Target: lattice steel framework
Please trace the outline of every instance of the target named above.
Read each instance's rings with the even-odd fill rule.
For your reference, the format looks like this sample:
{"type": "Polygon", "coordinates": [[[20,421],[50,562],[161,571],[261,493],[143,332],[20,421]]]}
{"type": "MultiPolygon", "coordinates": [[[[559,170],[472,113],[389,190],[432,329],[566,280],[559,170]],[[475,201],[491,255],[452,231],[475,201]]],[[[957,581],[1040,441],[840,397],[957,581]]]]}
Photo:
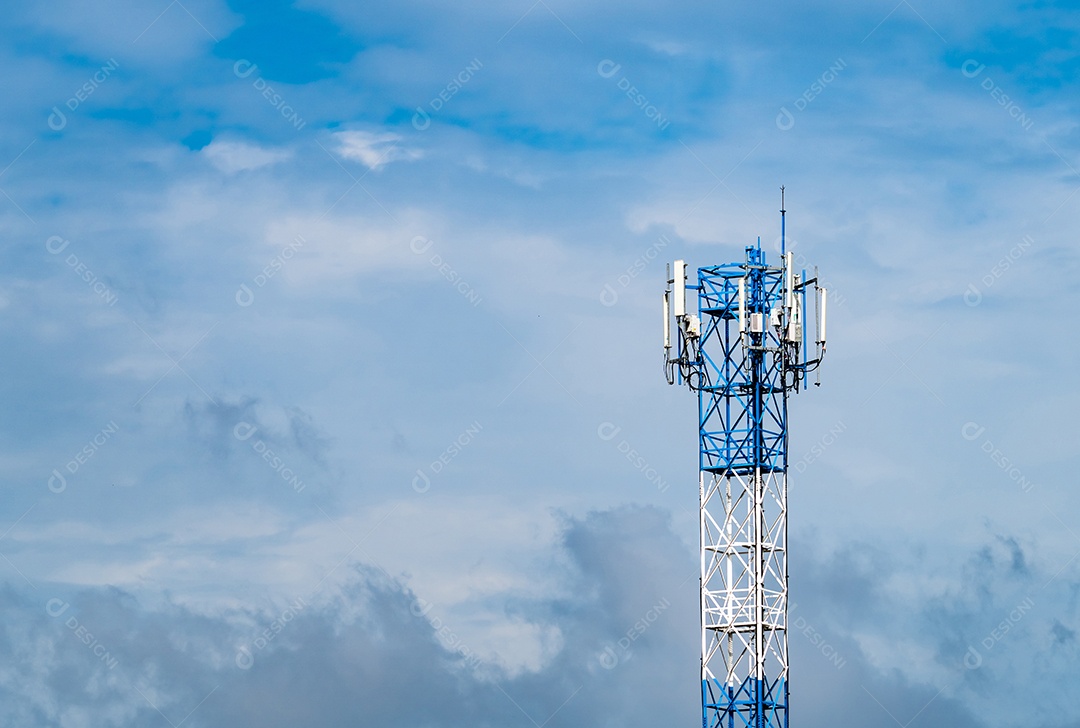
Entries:
{"type": "Polygon", "coordinates": [[[789,669],[787,643],[788,566],[787,561],[787,476],[788,454],[787,398],[805,385],[805,375],[818,367],[824,352],[825,289],[817,286],[817,278],[795,273],[793,257],[784,251],[784,224],[782,216],[781,264],[770,267],[760,246],[746,248],[745,262],[699,268],[697,286],[685,286],[685,264],[676,260],[673,287],[665,295],[665,360],[669,384],[679,380],[698,393],[700,458],[701,682],[703,728],[788,728],[789,669]],[[812,289],[816,324],[815,358],[808,361],[803,313],[812,289]],[[697,314],[690,313],[680,298],[686,290],[697,291],[697,314]],[[676,357],[671,356],[670,326],[672,302],[678,331],[676,357]]]}

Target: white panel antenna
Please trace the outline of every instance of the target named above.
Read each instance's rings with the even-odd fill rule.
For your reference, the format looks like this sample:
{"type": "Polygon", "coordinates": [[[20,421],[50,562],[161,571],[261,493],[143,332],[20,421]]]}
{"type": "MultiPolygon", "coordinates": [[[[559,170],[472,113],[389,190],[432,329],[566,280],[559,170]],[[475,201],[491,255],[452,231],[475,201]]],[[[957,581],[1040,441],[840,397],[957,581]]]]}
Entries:
{"type": "Polygon", "coordinates": [[[827,289],[823,288],[820,288],[821,297],[820,308],[820,327],[819,340],[818,342],[824,351],[826,340],[826,322],[827,300],[827,289]]]}
{"type": "Polygon", "coordinates": [[[665,350],[670,350],[671,346],[671,332],[670,319],[671,315],[670,308],[670,292],[665,290],[663,298],[664,322],[664,346],[665,350]]]}
{"type": "Polygon", "coordinates": [[[738,310],[739,332],[744,334],[746,330],[746,278],[740,278],[738,285],[738,310]]]}
{"type": "Polygon", "coordinates": [[[686,264],[684,260],[676,260],[674,263],[673,278],[674,288],[674,314],[676,318],[680,318],[686,315],[686,264]]]}

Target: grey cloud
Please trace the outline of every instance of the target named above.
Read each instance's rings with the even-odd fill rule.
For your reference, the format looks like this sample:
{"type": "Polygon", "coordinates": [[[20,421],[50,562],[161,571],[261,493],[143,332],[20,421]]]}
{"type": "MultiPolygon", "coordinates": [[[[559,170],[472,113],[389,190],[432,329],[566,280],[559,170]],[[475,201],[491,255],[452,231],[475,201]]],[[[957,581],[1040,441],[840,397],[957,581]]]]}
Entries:
{"type": "Polygon", "coordinates": [[[304,453],[313,461],[324,466],[326,453],[331,441],[315,423],[311,415],[299,407],[293,407],[288,410],[289,425],[292,443],[298,450],[304,453]]]}
{"type": "Polygon", "coordinates": [[[1074,643],[1076,638],[1076,631],[1066,626],[1059,621],[1055,619],[1051,629],[1051,633],[1056,644],[1061,645],[1074,643]]]}
{"type": "Polygon", "coordinates": [[[257,397],[243,396],[231,401],[223,398],[213,403],[202,400],[188,400],[185,404],[183,413],[190,435],[195,441],[209,450],[216,458],[225,459],[236,447],[238,442],[242,442],[256,432],[259,438],[278,448],[292,448],[320,466],[325,466],[330,440],[317,425],[311,415],[300,407],[289,407],[282,412],[287,422],[285,431],[280,431],[269,425],[258,416],[257,408],[261,402],[257,397]]]}
{"type": "Polygon", "coordinates": [[[237,440],[233,432],[239,423],[246,422],[257,424],[254,408],[259,403],[255,397],[241,397],[233,403],[223,399],[215,403],[210,403],[203,400],[188,400],[184,406],[183,414],[190,436],[198,443],[206,448],[218,459],[225,459],[234,448],[237,440]]]}
{"type": "Polygon", "coordinates": [[[1030,575],[1023,550],[1018,541],[1013,537],[1005,537],[999,536],[998,540],[1008,549],[1010,557],[1010,569],[1012,573],[1018,576],[1025,576],[1030,575]]]}
{"type": "Polygon", "coordinates": [[[148,610],[118,589],[89,589],[47,599],[5,591],[6,611],[19,617],[7,621],[1,632],[12,655],[36,656],[37,667],[28,686],[9,673],[0,683],[5,724],[30,719],[37,725],[53,725],[83,714],[96,725],[139,726],[159,719],[158,710],[175,724],[191,711],[191,726],[396,725],[480,726],[513,725],[527,720],[554,725],[653,725],[672,715],[688,723],[696,712],[695,579],[686,584],[685,571],[693,571],[693,559],[667,526],[665,515],[650,509],[628,508],[567,521],[561,558],[568,560],[566,597],[519,604],[522,616],[560,629],[564,647],[540,670],[511,677],[491,667],[482,676],[417,607],[419,596],[374,568],[357,567],[350,585],[318,607],[308,598],[263,645],[257,639],[280,618],[277,608],[204,616],[173,604],[148,610]],[[647,628],[627,649],[618,643],[652,609],[647,628]],[[607,670],[598,660],[608,645],[618,650],[618,664],[607,670]],[[94,652],[96,644],[109,651],[107,660],[94,652]]]}
{"type": "MultiPolygon", "coordinates": [[[[169,603],[150,609],[116,589],[56,590],[55,602],[6,589],[0,598],[11,617],[0,631],[7,653],[32,667],[0,678],[0,713],[8,724],[58,725],[77,713],[102,726],[139,726],[160,718],[158,710],[175,723],[189,714],[191,726],[413,726],[596,725],[651,726],[663,723],[690,724],[697,717],[697,575],[693,555],[673,531],[667,514],[655,508],[626,507],[563,520],[561,547],[548,558],[562,565],[560,596],[510,599],[507,612],[534,624],[558,628],[562,647],[540,669],[511,675],[494,665],[478,663],[454,635],[454,625],[432,619],[423,597],[374,567],[356,566],[349,584],[331,597],[298,596],[279,606],[206,615],[169,603]],[[95,653],[96,644],[104,645],[115,666],[95,653]],[[80,624],[94,641],[87,645],[80,624]]],[[[892,723],[973,728],[984,726],[947,687],[916,683],[897,672],[876,668],[834,608],[852,595],[831,586],[862,584],[871,565],[848,554],[802,569],[811,579],[804,581],[792,617],[791,643],[793,716],[806,728],[892,723]],[[822,656],[819,641],[826,640],[844,660],[840,666],[822,656]]],[[[870,592],[858,630],[896,617],[870,592]]],[[[1054,633],[1072,636],[1060,623],[1054,633]]]]}

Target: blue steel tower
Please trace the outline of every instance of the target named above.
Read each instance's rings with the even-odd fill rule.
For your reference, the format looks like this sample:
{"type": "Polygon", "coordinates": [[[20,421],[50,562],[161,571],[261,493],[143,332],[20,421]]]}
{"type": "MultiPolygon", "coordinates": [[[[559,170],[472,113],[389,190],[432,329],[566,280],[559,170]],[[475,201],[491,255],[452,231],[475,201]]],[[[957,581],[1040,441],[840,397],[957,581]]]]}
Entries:
{"type": "Polygon", "coordinates": [[[786,250],[786,218],[782,203],[779,262],[771,265],[759,244],[745,248],[745,261],[699,268],[696,285],[687,285],[685,262],[676,261],[665,292],[665,371],[669,384],[684,383],[698,395],[699,433],[701,691],[703,728],[788,728],[789,668],[787,642],[788,580],[787,543],[788,395],[807,387],[807,375],[818,368],[825,351],[826,290],[804,270],[796,272],[794,256],[786,250]],[[803,318],[813,305],[814,330],[810,342],[803,318]],[[697,311],[687,310],[687,290],[697,293],[697,311]],[[672,318],[678,331],[673,353],[671,335],[672,318]]]}

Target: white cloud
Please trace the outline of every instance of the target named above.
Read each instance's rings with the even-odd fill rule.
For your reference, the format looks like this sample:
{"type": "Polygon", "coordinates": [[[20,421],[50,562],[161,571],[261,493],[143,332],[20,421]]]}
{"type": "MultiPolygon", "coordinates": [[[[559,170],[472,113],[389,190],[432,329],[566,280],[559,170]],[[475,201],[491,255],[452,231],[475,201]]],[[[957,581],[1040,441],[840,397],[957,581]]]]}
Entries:
{"type": "Polygon", "coordinates": [[[25,9],[12,6],[11,13],[21,21],[41,32],[52,34],[65,39],[66,47],[75,52],[106,61],[115,56],[122,68],[170,67],[179,61],[195,57],[242,25],[243,17],[231,11],[227,3],[220,0],[199,0],[151,5],[135,0],[119,0],[109,3],[107,12],[100,6],[75,0],[61,0],[49,7],[27,4],[25,9]]]}
{"type": "Polygon", "coordinates": [[[218,170],[226,174],[234,174],[238,172],[257,169],[279,163],[292,157],[292,151],[287,149],[276,149],[266,148],[244,142],[234,141],[215,141],[201,151],[218,170]]]}
{"type": "Polygon", "coordinates": [[[422,156],[421,151],[400,147],[401,136],[393,133],[376,133],[357,130],[337,132],[333,135],[338,144],[337,152],[344,158],[360,162],[370,169],[377,169],[393,161],[401,160],[410,161],[418,159],[422,156]]]}

